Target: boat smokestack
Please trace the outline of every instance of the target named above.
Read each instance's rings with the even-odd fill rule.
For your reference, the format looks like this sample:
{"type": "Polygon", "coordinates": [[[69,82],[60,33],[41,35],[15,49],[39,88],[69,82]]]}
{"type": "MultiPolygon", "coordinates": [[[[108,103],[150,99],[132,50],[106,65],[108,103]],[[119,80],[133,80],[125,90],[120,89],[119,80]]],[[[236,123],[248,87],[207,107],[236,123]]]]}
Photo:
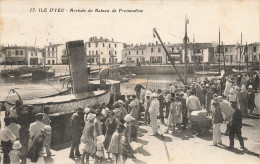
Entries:
{"type": "Polygon", "coordinates": [[[73,89],[75,93],[79,93],[88,92],[89,90],[89,81],[88,77],[89,73],[87,66],[87,63],[85,58],[84,45],[84,41],[82,40],[77,40],[79,41],[74,41],[66,42],[66,46],[67,52],[69,58],[69,62],[71,75],[72,77],[73,89]]]}

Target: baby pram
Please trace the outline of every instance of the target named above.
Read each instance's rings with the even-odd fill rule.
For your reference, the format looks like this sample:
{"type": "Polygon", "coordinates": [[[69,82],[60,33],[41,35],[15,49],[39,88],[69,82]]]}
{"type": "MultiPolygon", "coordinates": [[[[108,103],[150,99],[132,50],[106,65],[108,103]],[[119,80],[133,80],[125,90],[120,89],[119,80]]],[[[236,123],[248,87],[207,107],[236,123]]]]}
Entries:
{"type": "Polygon", "coordinates": [[[205,110],[198,110],[200,111],[195,111],[191,112],[190,118],[191,126],[192,129],[197,132],[201,135],[204,135],[210,132],[208,131],[212,129],[212,118],[211,116],[207,116],[207,111],[205,110]]]}

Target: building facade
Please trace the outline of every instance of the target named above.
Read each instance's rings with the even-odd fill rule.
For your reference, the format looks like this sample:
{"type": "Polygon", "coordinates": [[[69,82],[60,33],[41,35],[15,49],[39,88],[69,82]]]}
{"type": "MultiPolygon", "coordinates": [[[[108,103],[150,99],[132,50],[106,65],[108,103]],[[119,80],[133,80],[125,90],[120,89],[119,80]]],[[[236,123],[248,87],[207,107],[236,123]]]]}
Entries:
{"type": "Polygon", "coordinates": [[[91,64],[106,64],[121,63],[122,61],[122,51],[124,47],[124,43],[120,42],[115,42],[113,39],[111,40],[101,37],[99,38],[95,37],[91,37],[88,42],[85,43],[85,48],[86,52],[87,62],[91,64]]]}
{"type": "Polygon", "coordinates": [[[25,46],[11,46],[9,47],[5,47],[6,61],[7,64],[28,64],[28,51],[29,51],[35,48],[31,47],[25,46]]]}
{"type": "Polygon", "coordinates": [[[41,49],[37,48],[35,49],[30,49],[26,52],[28,53],[27,57],[28,65],[43,65],[45,62],[45,54],[44,49],[41,49]]]}
{"type": "Polygon", "coordinates": [[[260,60],[260,43],[250,43],[252,44],[248,44],[247,48],[245,52],[247,52],[244,54],[248,56],[248,62],[252,63],[253,64],[259,64],[260,60]]]}
{"type": "Polygon", "coordinates": [[[64,56],[67,56],[66,52],[66,48],[64,44],[51,44],[51,43],[47,46],[45,46],[45,64],[49,65],[62,64],[66,64],[62,62],[65,60],[64,59],[64,56]]]}

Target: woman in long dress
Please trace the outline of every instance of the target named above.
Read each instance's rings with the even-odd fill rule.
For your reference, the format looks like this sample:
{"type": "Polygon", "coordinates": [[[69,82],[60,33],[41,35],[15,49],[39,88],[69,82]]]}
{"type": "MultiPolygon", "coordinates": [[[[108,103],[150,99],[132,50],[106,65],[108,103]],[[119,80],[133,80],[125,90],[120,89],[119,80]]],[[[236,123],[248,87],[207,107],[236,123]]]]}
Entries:
{"type": "MultiPolygon", "coordinates": [[[[108,111],[107,114],[108,118],[105,123],[106,129],[105,139],[104,144],[104,148],[108,151],[109,146],[113,133],[116,131],[118,124],[120,124],[119,120],[117,120],[114,116],[114,112],[112,111],[108,111]]],[[[110,153],[108,152],[108,157],[110,160],[110,153]]]]}
{"type": "Polygon", "coordinates": [[[84,163],[84,159],[86,156],[86,163],[88,164],[89,162],[89,157],[90,155],[95,153],[96,152],[96,148],[94,140],[94,123],[93,123],[96,116],[95,114],[91,113],[89,113],[87,117],[87,118],[83,132],[81,139],[84,145],[83,149],[83,153],[81,162],[84,163]]]}

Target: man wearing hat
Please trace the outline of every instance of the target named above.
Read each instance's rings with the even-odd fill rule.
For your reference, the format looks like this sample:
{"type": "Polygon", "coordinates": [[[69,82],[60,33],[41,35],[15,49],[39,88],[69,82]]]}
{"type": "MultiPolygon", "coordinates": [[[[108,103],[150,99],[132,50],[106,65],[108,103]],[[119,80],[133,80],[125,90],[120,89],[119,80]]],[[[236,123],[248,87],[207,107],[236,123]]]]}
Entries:
{"type": "Polygon", "coordinates": [[[146,89],[140,84],[141,83],[137,84],[135,88],[137,99],[140,100],[140,97],[141,89],[146,89]]]}
{"type": "Polygon", "coordinates": [[[75,113],[71,116],[70,123],[71,136],[72,140],[71,148],[69,158],[75,158],[74,153],[75,151],[75,155],[78,157],[82,155],[80,153],[79,150],[80,139],[81,137],[83,128],[82,126],[82,122],[84,122],[84,117],[83,113],[84,109],[85,108],[79,107],[76,113],[75,113]],[[83,119],[82,121],[80,115],[83,115],[83,119]]]}
{"type": "Polygon", "coordinates": [[[151,122],[152,127],[153,135],[158,135],[158,126],[157,117],[159,110],[159,101],[157,99],[157,94],[155,93],[154,92],[151,96],[151,103],[149,109],[150,116],[151,122]]]}
{"type": "Polygon", "coordinates": [[[10,152],[10,163],[12,164],[16,164],[20,163],[20,150],[22,146],[20,142],[18,141],[20,140],[16,140],[15,142],[14,140],[13,147],[12,146],[13,150],[11,151],[10,152]]]}
{"type": "Polygon", "coordinates": [[[176,88],[175,87],[173,84],[170,84],[170,91],[171,97],[175,97],[176,88]]]}
{"type": "Polygon", "coordinates": [[[161,121],[162,124],[164,124],[164,118],[163,111],[165,104],[165,99],[162,93],[162,90],[160,89],[158,89],[158,96],[159,106],[159,110],[160,114],[159,114],[161,121]]]}
{"type": "Polygon", "coordinates": [[[245,148],[244,146],[244,142],[241,134],[243,133],[241,132],[242,126],[242,114],[241,110],[238,109],[237,104],[236,102],[232,102],[231,105],[234,110],[234,113],[233,114],[231,123],[230,128],[229,134],[230,144],[229,148],[232,149],[234,148],[234,141],[235,135],[236,135],[240,143],[241,148],[243,149],[245,148]]]}

